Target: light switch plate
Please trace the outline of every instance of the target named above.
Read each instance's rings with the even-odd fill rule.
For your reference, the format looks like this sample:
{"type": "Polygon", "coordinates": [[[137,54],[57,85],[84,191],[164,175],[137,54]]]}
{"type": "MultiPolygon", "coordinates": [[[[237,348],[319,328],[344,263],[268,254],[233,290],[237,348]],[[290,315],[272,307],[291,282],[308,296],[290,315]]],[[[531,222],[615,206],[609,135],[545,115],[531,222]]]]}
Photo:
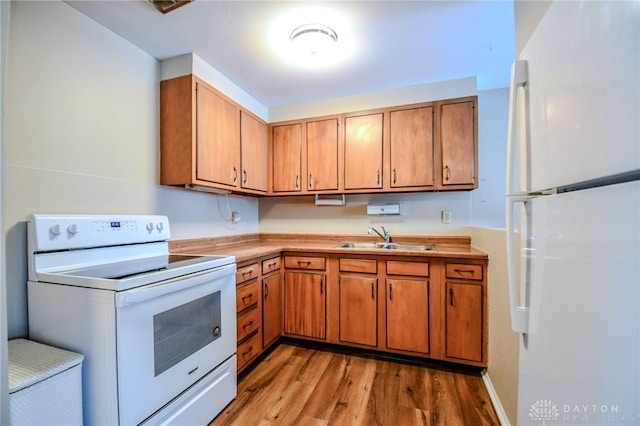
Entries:
{"type": "Polygon", "coordinates": [[[452,220],[452,214],[450,210],[443,210],[441,213],[441,222],[445,224],[450,224],[452,220]]]}

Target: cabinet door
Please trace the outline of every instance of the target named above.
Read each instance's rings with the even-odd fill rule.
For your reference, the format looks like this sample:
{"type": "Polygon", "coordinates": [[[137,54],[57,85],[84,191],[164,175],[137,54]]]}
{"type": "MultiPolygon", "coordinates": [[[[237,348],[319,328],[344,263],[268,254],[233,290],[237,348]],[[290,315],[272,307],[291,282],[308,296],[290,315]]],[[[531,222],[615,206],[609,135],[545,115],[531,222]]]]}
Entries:
{"type": "Polygon", "coordinates": [[[446,287],[446,357],[482,362],[483,340],[483,296],[482,285],[475,283],[447,282],[446,287]]]}
{"type": "Polygon", "coordinates": [[[433,165],[433,107],[423,107],[411,109],[394,111],[390,112],[390,148],[391,170],[391,188],[427,186],[433,186],[434,182],[433,165]]]}
{"type": "Polygon", "coordinates": [[[279,337],[282,333],[283,328],[282,301],[282,279],[280,273],[275,273],[266,277],[262,280],[263,288],[263,347],[266,347],[279,337]]]}
{"type": "Polygon", "coordinates": [[[387,348],[422,353],[429,353],[429,312],[428,281],[415,279],[394,279],[386,279],[387,339],[387,348]]]}
{"type": "Polygon", "coordinates": [[[285,276],[284,333],[321,339],[325,339],[325,313],[326,306],[325,275],[315,273],[286,271],[285,276]]]}
{"type": "Polygon", "coordinates": [[[267,125],[244,111],[241,111],[240,118],[241,160],[242,168],[241,187],[266,192],[267,190],[267,156],[268,136],[267,125]]]}
{"type": "Polygon", "coordinates": [[[382,189],[383,127],[383,113],[377,113],[368,115],[346,117],[345,122],[345,190],[366,189],[382,189]]]}
{"type": "Polygon", "coordinates": [[[475,102],[470,101],[440,105],[440,132],[442,156],[442,187],[457,185],[463,185],[475,187],[476,181],[476,144],[475,111],[475,102]]]}
{"type": "Polygon", "coordinates": [[[273,188],[273,192],[301,192],[301,124],[293,124],[291,125],[276,126],[272,128],[272,152],[273,170],[272,174],[273,188]]]}
{"type": "Polygon", "coordinates": [[[239,112],[237,106],[226,100],[202,84],[196,83],[197,106],[196,161],[196,178],[200,180],[232,186],[237,186],[239,175],[240,149],[239,128],[239,112]]]}
{"type": "Polygon", "coordinates": [[[329,120],[315,121],[307,123],[307,189],[311,191],[334,190],[338,190],[338,119],[334,118],[329,120]]]}
{"type": "Polygon", "coordinates": [[[362,277],[345,275],[341,275],[339,279],[339,302],[340,300],[339,335],[340,341],[372,346],[377,346],[377,280],[375,277],[362,277]]]}

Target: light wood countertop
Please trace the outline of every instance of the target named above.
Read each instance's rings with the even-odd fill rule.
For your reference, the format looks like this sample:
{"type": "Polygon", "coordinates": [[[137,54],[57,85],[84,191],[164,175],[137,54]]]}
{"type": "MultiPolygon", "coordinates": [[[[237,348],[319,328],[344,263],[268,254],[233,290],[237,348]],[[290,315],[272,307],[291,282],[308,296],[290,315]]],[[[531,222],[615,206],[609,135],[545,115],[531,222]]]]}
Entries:
{"type": "Polygon", "coordinates": [[[339,245],[345,242],[380,242],[380,238],[360,235],[334,235],[328,236],[313,234],[246,234],[237,236],[215,237],[180,240],[173,240],[169,242],[170,251],[174,253],[209,255],[230,255],[235,256],[238,263],[279,254],[283,252],[307,252],[343,255],[350,254],[384,256],[405,256],[427,258],[488,259],[488,255],[472,246],[470,237],[464,236],[418,236],[404,235],[392,236],[392,242],[399,243],[413,243],[434,245],[437,250],[427,251],[341,248],[339,245]]]}

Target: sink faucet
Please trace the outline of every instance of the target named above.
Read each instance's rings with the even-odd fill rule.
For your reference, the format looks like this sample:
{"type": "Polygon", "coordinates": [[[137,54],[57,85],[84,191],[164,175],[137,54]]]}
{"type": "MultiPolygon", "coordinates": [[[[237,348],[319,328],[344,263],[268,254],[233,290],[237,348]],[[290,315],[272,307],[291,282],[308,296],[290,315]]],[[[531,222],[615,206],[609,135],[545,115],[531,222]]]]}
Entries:
{"type": "Polygon", "coordinates": [[[383,233],[381,233],[373,227],[369,226],[368,230],[368,234],[371,234],[375,232],[377,234],[382,238],[385,240],[385,244],[389,244],[391,241],[391,237],[390,233],[386,230],[384,226],[381,226],[383,233]]]}

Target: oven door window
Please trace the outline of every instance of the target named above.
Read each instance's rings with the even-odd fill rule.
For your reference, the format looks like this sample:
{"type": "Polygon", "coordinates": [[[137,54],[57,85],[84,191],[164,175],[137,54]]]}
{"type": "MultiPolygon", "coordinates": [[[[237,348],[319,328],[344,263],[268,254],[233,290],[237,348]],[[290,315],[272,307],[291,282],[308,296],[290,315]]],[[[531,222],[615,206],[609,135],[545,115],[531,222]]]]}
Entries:
{"type": "Polygon", "coordinates": [[[220,291],[218,291],[153,316],[154,334],[154,354],[155,376],[157,376],[212,342],[221,336],[221,314],[220,291]]]}

